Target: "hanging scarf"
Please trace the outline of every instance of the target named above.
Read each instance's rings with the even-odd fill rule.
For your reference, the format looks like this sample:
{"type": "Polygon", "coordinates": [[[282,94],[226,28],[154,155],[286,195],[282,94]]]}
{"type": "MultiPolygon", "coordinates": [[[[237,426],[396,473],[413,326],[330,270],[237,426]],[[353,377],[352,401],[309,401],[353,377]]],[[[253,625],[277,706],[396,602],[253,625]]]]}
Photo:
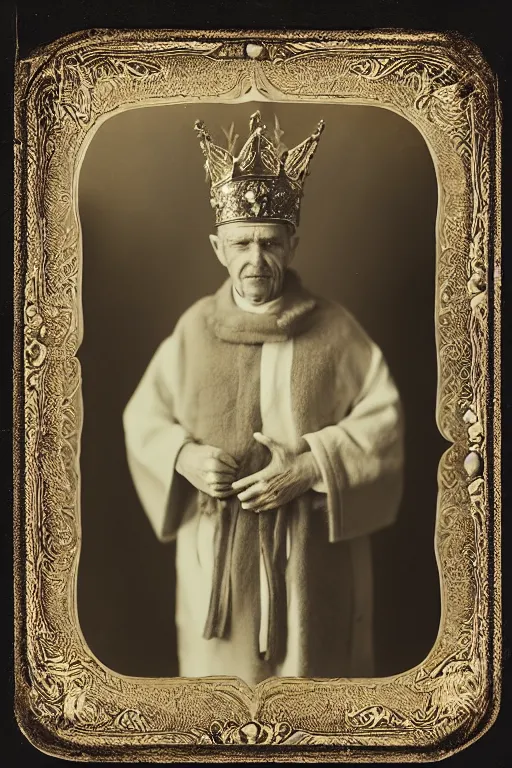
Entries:
{"type": "MultiPolygon", "coordinates": [[[[237,306],[233,299],[231,280],[227,281],[217,293],[208,318],[209,327],[218,339],[229,344],[258,345],[268,342],[284,342],[297,335],[310,326],[316,302],[303,288],[295,272],[288,271],[285,278],[282,303],[273,311],[263,314],[250,313],[237,306]]],[[[200,492],[200,513],[216,515],[214,542],[214,565],[209,610],[203,634],[206,639],[228,637],[230,626],[230,602],[234,543],[238,527],[247,524],[248,516],[256,513],[243,510],[237,495],[224,500],[215,499],[200,492]]],[[[267,645],[264,658],[278,662],[284,657],[286,646],[286,537],[288,512],[294,503],[258,514],[259,550],[263,559],[269,592],[269,615],[267,645]]],[[[269,461],[269,451],[251,438],[240,460],[237,477],[242,478],[263,468],[269,461]]],[[[252,426],[251,434],[261,428],[261,415],[259,411],[259,398],[254,398],[254,387],[249,386],[240,392],[235,407],[245,413],[252,426]]]]}

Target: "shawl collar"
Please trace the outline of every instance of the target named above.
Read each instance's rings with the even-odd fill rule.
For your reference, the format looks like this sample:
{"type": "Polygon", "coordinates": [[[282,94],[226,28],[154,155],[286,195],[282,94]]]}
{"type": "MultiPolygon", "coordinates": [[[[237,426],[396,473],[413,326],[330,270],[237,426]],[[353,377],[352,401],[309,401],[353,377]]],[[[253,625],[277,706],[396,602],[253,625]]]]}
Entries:
{"type": "Polygon", "coordinates": [[[275,342],[286,341],[305,330],[312,322],[316,302],[312,295],[302,286],[300,279],[294,271],[286,270],[283,293],[283,303],[280,310],[263,314],[250,313],[237,306],[233,298],[231,279],[226,280],[214,297],[212,308],[208,321],[216,336],[226,342],[248,344],[262,344],[266,342],[275,342]]]}

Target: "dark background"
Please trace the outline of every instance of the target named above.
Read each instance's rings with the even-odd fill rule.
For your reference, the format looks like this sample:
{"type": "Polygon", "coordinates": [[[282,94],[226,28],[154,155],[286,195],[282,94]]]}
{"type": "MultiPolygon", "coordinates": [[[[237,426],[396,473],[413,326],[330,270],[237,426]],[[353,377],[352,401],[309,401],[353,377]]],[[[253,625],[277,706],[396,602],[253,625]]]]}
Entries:
{"type": "MultiPolygon", "coordinates": [[[[484,0],[463,3],[449,0],[441,4],[420,2],[408,3],[397,0],[361,0],[345,3],[333,3],[328,0],[283,2],[264,0],[252,3],[228,2],[221,0],[217,3],[156,0],[143,3],[97,0],[76,0],[71,4],[62,0],[18,0],[19,55],[27,56],[32,48],[52,41],[64,34],[81,29],[95,27],[129,28],[138,27],[195,28],[272,28],[347,29],[392,27],[443,31],[452,30],[465,35],[479,45],[498,77],[503,101],[505,126],[509,123],[510,108],[509,51],[510,45],[505,2],[488,3],[484,0]]],[[[12,442],[11,375],[12,343],[12,263],[8,254],[12,252],[12,76],[16,38],[15,3],[9,1],[1,6],[0,30],[4,35],[0,56],[3,84],[1,161],[3,185],[0,212],[3,251],[0,308],[1,318],[2,386],[0,440],[5,454],[10,455],[12,442]]],[[[506,549],[510,526],[507,514],[511,496],[510,472],[506,471],[512,457],[510,437],[512,395],[506,379],[503,394],[504,437],[503,514],[504,557],[503,562],[504,608],[504,689],[500,713],[492,729],[470,747],[449,759],[449,765],[507,767],[511,757],[509,723],[511,710],[510,649],[510,591],[511,568],[506,549]]],[[[12,633],[3,632],[7,677],[4,696],[5,712],[2,721],[2,756],[6,765],[56,766],[70,763],[41,754],[30,745],[18,730],[13,717],[12,633]]],[[[2,542],[2,583],[6,589],[2,602],[4,622],[12,627],[12,529],[9,511],[12,501],[12,462],[3,460],[2,465],[6,501],[2,542]]],[[[507,316],[511,298],[508,262],[510,247],[510,168],[508,131],[504,136],[503,238],[504,282],[503,316],[507,316]]],[[[504,367],[511,348],[510,323],[503,323],[503,349],[504,367]]]]}
{"type": "Polygon", "coordinates": [[[253,103],[237,105],[194,104],[143,108],[122,112],[103,123],[87,148],[79,179],[79,207],[83,238],[83,283],[84,340],[79,351],[83,377],[84,424],[81,447],[82,541],[78,582],[78,611],[84,636],[99,660],[120,673],[144,676],[177,674],[174,631],[174,550],[157,541],[135,494],[126,464],[121,414],[158,344],[171,332],[178,317],[197,299],[216,290],[226,276],[207,239],[214,226],[201,150],[193,126],[195,118],[202,117],[218,142],[226,144],[221,128],[234,121],[240,147],[247,136],[249,116],[258,105],[270,129],[276,114],[290,149],[305,138],[323,116],[326,125],[306,183],[295,268],[315,293],[340,301],[351,310],[383,350],[403,398],[406,420],[406,485],[398,524],[373,537],[375,564],[375,621],[377,674],[384,676],[401,672],[421,662],[435,641],[439,622],[439,583],[433,543],[439,457],[445,445],[435,425],[436,357],[434,334],[434,285],[437,190],[434,166],[425,142],[413,124],[389,110],[363,106],[253,103]]]}

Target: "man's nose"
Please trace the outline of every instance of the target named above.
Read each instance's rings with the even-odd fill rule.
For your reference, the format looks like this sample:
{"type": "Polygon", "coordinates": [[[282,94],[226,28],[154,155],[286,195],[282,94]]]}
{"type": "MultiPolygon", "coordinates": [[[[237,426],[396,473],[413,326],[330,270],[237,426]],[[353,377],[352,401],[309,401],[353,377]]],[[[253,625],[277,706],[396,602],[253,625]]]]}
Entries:
{"type": "Polygon", "coordinates": [[[260,266],[264,264],[263,247],[258,243],[252,243],[249,248],[249,262],[254,266],[260,266]]]}

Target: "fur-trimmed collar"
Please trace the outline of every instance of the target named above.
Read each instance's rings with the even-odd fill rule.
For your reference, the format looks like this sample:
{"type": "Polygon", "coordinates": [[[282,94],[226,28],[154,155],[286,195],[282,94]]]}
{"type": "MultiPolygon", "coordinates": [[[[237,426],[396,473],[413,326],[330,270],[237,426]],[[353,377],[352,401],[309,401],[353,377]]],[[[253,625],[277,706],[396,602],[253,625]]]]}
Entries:
{"type": "Polygon", "coordinates": [[[279,310],[262,314],[249,313],[237,306],[233,298],[231,279],[226,280],[214,297],[209,322],[218,338],[231,343],[256,344],[285,341],[299,334],[307,328],[312,320],[312,311],[316,306],[315,298],[302,286],[299,276],[293,271],[289,269],[284,277],[283,302],[279,310]]]}

